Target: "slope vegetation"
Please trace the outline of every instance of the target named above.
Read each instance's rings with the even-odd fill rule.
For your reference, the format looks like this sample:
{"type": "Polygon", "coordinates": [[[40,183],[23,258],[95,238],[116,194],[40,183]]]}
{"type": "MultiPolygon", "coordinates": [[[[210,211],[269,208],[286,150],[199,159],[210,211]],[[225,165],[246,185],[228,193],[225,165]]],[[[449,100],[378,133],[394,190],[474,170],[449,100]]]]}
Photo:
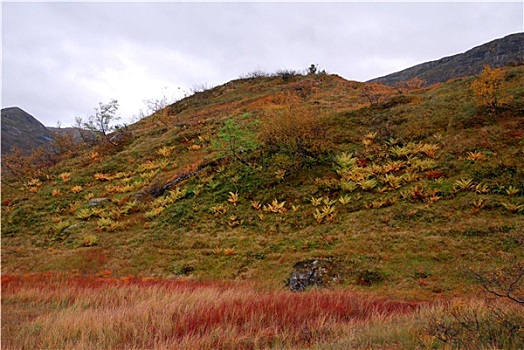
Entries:
{"type": "Polygon", "coordinates": [[[42,169],[30,169],[24,181],[4,179],[2,186],[2,273],[61,272],[65,273],[158,276],[190,276],[203,279],[252,280],[281,289],[296,262],[322,258],[333,263],[331,283],[388,295],[423,299],[470,293],[475,282],[471,271],[482,272],[506,266],[524,257],[524,142],[524,66],[505,68],[503,89],[508,101],[494,112],[475,103],[470,86],[475,77],[459,79],[424,89],[411,89],[400,91],[375,84],[347,81],[333,74],[297,75],[242,79],[190,96],[129,127],[128,137],[117,146],[103,144],[84,150],[42,169]]]}

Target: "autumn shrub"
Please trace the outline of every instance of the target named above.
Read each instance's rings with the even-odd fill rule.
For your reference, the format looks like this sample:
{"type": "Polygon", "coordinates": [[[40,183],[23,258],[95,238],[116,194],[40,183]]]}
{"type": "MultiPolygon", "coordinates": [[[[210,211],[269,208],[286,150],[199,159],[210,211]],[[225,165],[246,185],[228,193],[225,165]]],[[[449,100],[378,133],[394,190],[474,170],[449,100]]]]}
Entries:
{"type": "Polygon", "coordinates": [[[427,83],[426,81],[417,77],[416,77],[406,81],[401,81],[395,84],[395,86],[397,89],[399,93],[409,92],[423,88],[427,83]]]}
{"type": "MultiPolygon", "coordinates": [[[[517,305],[524,306],[524,262],[519,260],[513,261],[510,259],[506,259],[508,260],[503,267],[487,272],[473,272],[487,293],[498,298],[503,298],[515,302],[517,305]]],[[[490,228],[491,232],[496,228],[490,228]]]]}
{"type": "Polygon", "coordinates": [[[262,70],[254,70],[247,73],[239,75],[239,79],[251,79],[266,78],[271,76],[271,74],[262,70]]]}
{"type": "Polygon", "coordinates": [[[52,134],[53,140],[47,147],[41,146],[33,149],[28,153],[14,147],[8,152],[2,155],[2,167],[4,178],[9,181],[13,180],[24,181],[31,178],[48,179],[51,177],[51,171],[52,167],[61,161],[75,157],[81,154],[82,150],[89,146],[85,141],[75,139],[73,131],[68,130],[60,132],[55,130],[52,134]]]}
{"type": "Polygon", "coordinates": [[[263,150],[270,155],[282,154],[290,158],[287,163],[295,163],[299,166],[303,165],[309,160],[315,160],[330,152],[332,145],[328,131],[328,126],[325,113],[319,109],[303,104],[298,96],[291,94],[285,94],[274,108],[265,113],[262,119],[259,137],[261,141],[263,150]]]}
{"type": "Polygon", "coordinates": [[[425,330],[433,339],[432,345],[436,347],[446,346],[459,349],[522,349],[524,345],[524,308],[511,304],[499,302],[485,302],[477,300],[469,302],[458,301],[436,307],[429,315],[425,330]]]}
{"type": "Polygon", "coordinates": [[[150,120],[155,124],[164,128],[168,127],[172,117],[170,109],[167,107],[175,102],[173,99],[168,99],[164,94],[161,98],[145,100],[143,101],[146,105],[145,111],[143,110],[140,111],[140,120],[150,115],[150,120]]]}
{"type": "Polygon", "coordinates": [[[283,69],[285,70],[277,70],[274,74],[273,72],[272,76],[277,77],[281,77],[284,82],[288,82],[291,78],[302,75],[297,71],[293,70],[283,69]]]}
{"type": "Polygon", "coordinates": [[[486,108],[492,112],[496,112],[505,103],[509,102],[510,98],[505,93],[506,88],[505,77],[505,71],[500,68],[493,69],[487,64],[480,75],[472,82],[471,87],[473,92],[473,96],[478,106],[486,108]]]}
{"type": "Polygon", "coordinates": [[[364,269],[358,272],[357,275],[357,284],[369,286],[370,285],[379,283],[383,281],[388,277],[386,275],[382,270],[374,268],[376,269],[364,269]]]}
{"type": "Polygon", "coordinates": [[[30,179],[36,178],[41,179],[47,179],[51,177],[50,168],[57,163],[60,159],[58,156],[48,149],[44,147],[38,147],[32,150],[29,154],[25,154],[22,150],[13,147],[9,152],[2,156],[2,161],[3,179],[8,181],[12,180],[16,180],[24,182],[30,179]]]}
{"type": "Polygon", "coordinates": [[[92,142],[94,139],[94,134],[89,134],[89,131],[76,128],[74,129],[70,128],[66,129],[56,128],[52,133],[52,141],[50,145],[50,150],[56,155],[65,158],[75,157],[81,154],[82,150],[88,147],[92,146],[92,142]]]}
{"type": "Polygon", "coordinates": [[[369,102],[372,107],[377,107],[393,94],[394,90],[382,84],[374,83],[363,83],[361,89],[361,96],[366,98],[369,102]]]}

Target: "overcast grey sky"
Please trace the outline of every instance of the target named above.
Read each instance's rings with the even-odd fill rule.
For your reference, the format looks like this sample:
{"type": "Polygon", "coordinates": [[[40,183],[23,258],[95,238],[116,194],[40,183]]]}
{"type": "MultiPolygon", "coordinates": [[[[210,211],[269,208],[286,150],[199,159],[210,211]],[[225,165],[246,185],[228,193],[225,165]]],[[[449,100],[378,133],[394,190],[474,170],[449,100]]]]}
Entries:
{"type": "Polygon", "coordinates": [[[126,123],[144,107],[144,100],[159,98],[164,95],[176,99],[196,85],[220,85],[254,70],[273,72],[280,69],[304,70],[313,62],[321,68],[350,80],[364,81],[398,71],[416,64],[463,52],[473,47],[523,30],[524,5],[521,1],[511,2],[455,3],[451,2],[395,3],[389,2],[281,3],[277,2],[235,3],[126,2],[112,3],[44,2],[36,3],[2,2],[2,107],[19,106],[48,126],[55,126],[58,120],[65,126],[73,124],[76,116],[87,118],[99,103],[117,99],[121,105],[118,114],[126,123]]]}

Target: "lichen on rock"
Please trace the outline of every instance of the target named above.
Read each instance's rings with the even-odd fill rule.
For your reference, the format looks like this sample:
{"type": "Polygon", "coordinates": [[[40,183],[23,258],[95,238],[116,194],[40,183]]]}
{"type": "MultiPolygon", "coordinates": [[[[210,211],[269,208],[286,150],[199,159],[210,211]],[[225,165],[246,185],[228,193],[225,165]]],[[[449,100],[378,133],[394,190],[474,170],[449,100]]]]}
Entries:
{"type": "Polygon", "coordinates": [[[303,291],[310,287],[324,287],[330,284],[338,282],[340,280],[340,276],[338,272],[336,272],[335,263],[329,258],[327,259],[310,259],[297,262],[293,267],[293,269],[289,278],[286,282],[291,291],[303,291]]]}

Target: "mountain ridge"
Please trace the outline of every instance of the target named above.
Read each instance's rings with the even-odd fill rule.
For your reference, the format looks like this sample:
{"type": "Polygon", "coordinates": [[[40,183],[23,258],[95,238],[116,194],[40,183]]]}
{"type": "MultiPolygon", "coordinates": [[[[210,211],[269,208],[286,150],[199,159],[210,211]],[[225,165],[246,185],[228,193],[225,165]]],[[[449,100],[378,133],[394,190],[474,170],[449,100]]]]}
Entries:
{"type": "Polygon", "coordinates": [[[368,82],[377,83],[381,83],[389,86],[393,86],[401,82],[410,80],[416,78],[422,79],[426,85],[432,85],[436,83],[441,83],[453,78],[474,75],[480,73],[485,65],[489,65],[493,68],[524,63],[524,33],[515,33],[489,42],[475,47],[462,53],[419,64],[403,70],[380,77],[369,80],[368,82]]]}
{"type": "Polygon", "coordinates": [[[30,153],[35,148],[48,145],[52,142],[52,132],[47,128],[36,118],[19,107],[9,107],[1,109],[1,154],[9,153],[12,147],[16,147],[26,154],[30,153]]]}

